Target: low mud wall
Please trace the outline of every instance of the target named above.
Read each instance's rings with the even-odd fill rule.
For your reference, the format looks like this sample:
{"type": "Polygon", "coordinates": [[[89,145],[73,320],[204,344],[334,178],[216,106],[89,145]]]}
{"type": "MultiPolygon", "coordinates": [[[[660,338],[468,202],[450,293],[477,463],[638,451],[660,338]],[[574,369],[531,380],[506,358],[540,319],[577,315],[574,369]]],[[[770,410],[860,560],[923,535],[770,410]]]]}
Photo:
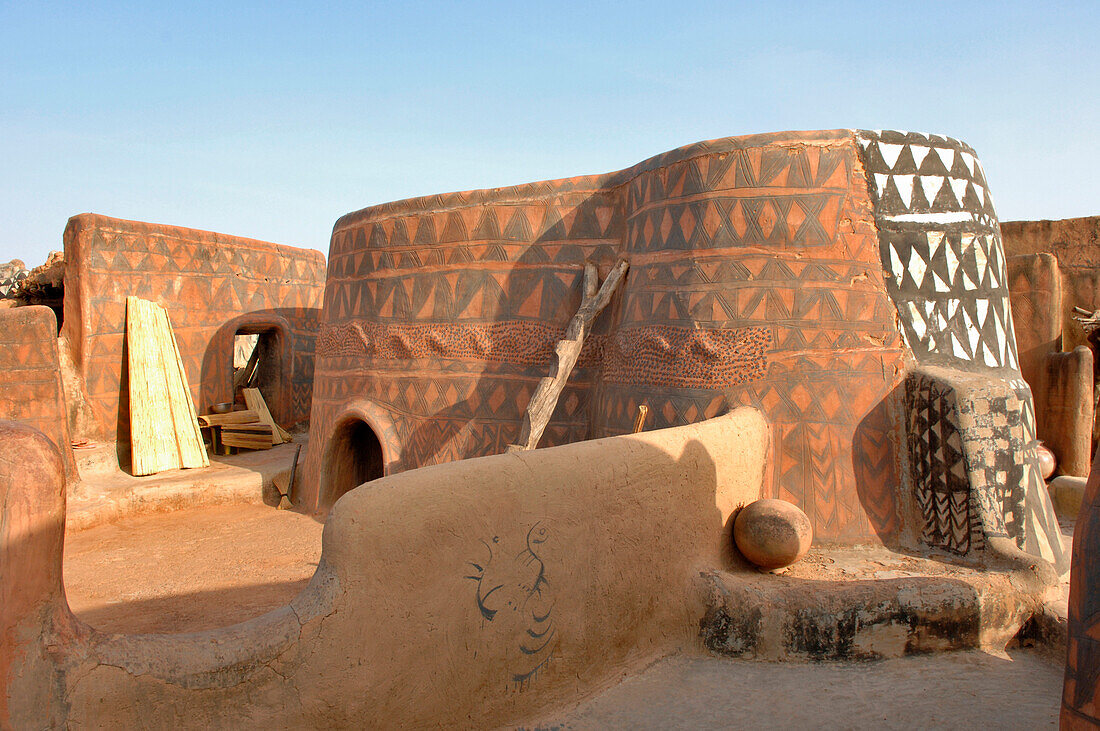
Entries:
{"type": "MultiPolygon", "coordinates": [[[[84,626],[70,631],[65,622],[42,622],[36,636],[23,630],[18,657],[39,657],[37,648],[50,647],[55,676],[37,671],[42,683],[7,698],[7,723],[19,726],[46,709],[71,724],[175,727],[492,726],[521,722],[610,683],[628,671],[665,654],[696,645],[705,602],[701,572],[735,566],[730,541],[731,518],[737,507],[760,497],[770,430],[759,412],[748,408],[693,425],[435,466],[383,478],[349,492],[336,503],[325,526],[322,560],[311,585],[288,606],[243,624],[211,632],[176,636],[103,636],[84,626]]],[[[43,588],[35,617],[69,617],[57,576],[56,586],[43,588]]],[[[28,677],[18,659],[7,677],[28,677]]],[[[0,483],[4,490],[26,489],[9,479],[0,483]]]]}

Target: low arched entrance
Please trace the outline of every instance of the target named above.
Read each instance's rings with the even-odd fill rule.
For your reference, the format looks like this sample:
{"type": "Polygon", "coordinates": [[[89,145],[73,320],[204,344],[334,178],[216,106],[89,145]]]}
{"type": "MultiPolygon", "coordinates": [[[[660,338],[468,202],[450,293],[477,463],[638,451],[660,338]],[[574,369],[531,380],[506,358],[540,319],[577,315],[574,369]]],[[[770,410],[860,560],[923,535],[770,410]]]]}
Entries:
{"type": "Polygon", "coordinates": [[[384,463],[381,443],[374,431],[365,420],[355,417],[349,417],[341,422],[333,432],[321,469],[323,505],[329,508],[343,494],[364,483],[384,476],[384,463]]]}

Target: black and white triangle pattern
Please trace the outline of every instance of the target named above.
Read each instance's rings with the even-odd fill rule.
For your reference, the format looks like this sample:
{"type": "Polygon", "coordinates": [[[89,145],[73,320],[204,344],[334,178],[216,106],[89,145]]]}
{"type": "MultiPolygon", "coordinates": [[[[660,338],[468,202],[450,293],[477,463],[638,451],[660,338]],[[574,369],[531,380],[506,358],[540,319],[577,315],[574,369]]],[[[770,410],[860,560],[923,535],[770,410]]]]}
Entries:
{"type": "Polygon", "coordinates": [[[935,354],[989,368],[1018,368],[1003,254],[995,234],[936,230],[911,231],[880,231],[883,261],[890,275],[889,285],[910,346],[916,355],[935,354]]]}
{"type": "Polygon", "coordinates": [[[957,140],[948,137],[893,130],[859,131],[858,137],[877,214],[889,220],[900,222],[944,224],[974,222],[989,226],[996,224],[996,216],[982,167],[972,148],[957,140]]]}

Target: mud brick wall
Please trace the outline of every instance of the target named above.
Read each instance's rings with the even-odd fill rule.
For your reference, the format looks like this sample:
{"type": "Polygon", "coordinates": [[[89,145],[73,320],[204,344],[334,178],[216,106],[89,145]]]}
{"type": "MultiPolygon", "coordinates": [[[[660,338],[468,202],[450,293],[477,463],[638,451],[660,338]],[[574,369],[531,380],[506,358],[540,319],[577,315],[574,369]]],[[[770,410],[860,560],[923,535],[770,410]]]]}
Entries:
{"type": "Polygon", "coordinates": [[[64,459],[67,479],[73,480],[76,475],[71,443],[66,404],[59,364],[56,320],[53,311],[47,307],[31,306],[0,309],[0,418],[24,423],[41,431],[57,446],[64,459]]]}
{"type": "Polygon", "coordinates": [[[1100,217],[1073,218],[1075,219],[1006,222],[1001,224],[1005,250],[1008,256],[1027,254],[1050,253],[1056,257],[1061,274],[1063,298],[1062,307],[1062,350],[1070,351],[1077,346],[1086,344],[1086,336],[1080,325],[1073,320],[1073,307],[1078,306],[1090,311],[1100,310],[1100,217]]]}
{"type": "Polygon", "coordinates": [[[365,419],[381,440],[388,472],[501,452],[515,439],[533,387],[547,374],[552,350],[579,303],[583,263],[595,262],[604,276],[617,258],[626,258],[631,267],[621,291],[598,321],[541,444],[545,446],[629,431],[641,403],[650,407],[646,430],[697,422],[742,404],[759,407],[773,424],[775,444],[764,491],[803,506],[822,541],[894,540],[898,535],[897,408],[888,405],[902,379],[905,348],[882,275],[872,207],[852,132],[836,131],[729,138],[683,147],[616,173],[403,201],[358,211],[336,222],[331,247],[304,493],[304,502],[322,507],[329,499],[317,482],[336,427],[347,418],[365,419]]]}
{"type": "Polygon", "coordinates": [[[66,264],[63,336],[68,339],[94,420],[93,433],[79,436],[98,441],[128,440],[128,400],[125,373],[125,299],[131,295],[157,302],[168,310],[195,404],[201,413],[214,403],[232,400],[232,340],[239,327],[272,327],[277,330],[281,364],[278,385],[267,393],[274,418],[287,428],[307,419],[313,380],[313,352],[323,291],[325,261],[320,252],[204,231],[83,214],[70,219],[64,235],[66,264]]]}
{"type": "MultiPolygon", "coordinates": [[[[580,284],[585,261],[597,263],[605,276],[615,260],[623,222],[615,191],[603,190],[603,178],[580,178],[495,191],[474,191],[384,205],[344,216],[335,226],[330,249],[324,324],[318,345],[318,370],[311,423],[318,434],[328,434],[354,403],[379,436],[390,471],[503,452],[518,436],[520,421],[535,387],[546,374],[553,348],[580,303],[580,284]]],[[[542,444],[554,446],[588,437],[588,409],[600,344],[607,329],[606,314],[596,321],[593,335],[546,431],[542,444]]],[[[307,471],[315,474],[321,456],[314,449],[307,471]]]]}

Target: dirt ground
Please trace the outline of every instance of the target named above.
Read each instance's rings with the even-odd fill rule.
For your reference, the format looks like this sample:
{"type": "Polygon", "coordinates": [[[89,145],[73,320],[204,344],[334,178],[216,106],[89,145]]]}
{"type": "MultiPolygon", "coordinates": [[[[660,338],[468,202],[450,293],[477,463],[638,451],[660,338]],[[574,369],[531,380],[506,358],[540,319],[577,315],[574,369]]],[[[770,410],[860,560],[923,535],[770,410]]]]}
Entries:
{"type": "MultiPolygon", "coordinates": [[[[1059,659],[1024,649],[1005,656],[960,652],[860,663],[776,663],[740,661],[713,657],[673,657],[657,663],[574,708],[546,719],[538,728],[600,729],[605,728],[781,728],[808,727],[828,729],[899,728],[1043,728],[1056,726],[1063,670],[1059,659]]],[[[320,558],[322,524],[314,518],[257,504],[208,506],[136,516],[67,535],[65,549],[65,582],[70,605],[80,618],[103,631],[132,633],[185,632],[216,628],[249,619],[289,601],[306,585],[320,558]]]]}
{"type": "Polygon", "coordinates": [[[216,628],[249,619],[289,602],[309,581],[320,557],[322,524],[314,518],[257,504],[210,506],[136,516],[66,535],[64,554],[64,581],[71,609],[85,622],[103,631],[126,633],[174,633],[216,628]]]}
{"type": "Polygon", "coordinates": [[[865,663],[766,663],[707,657],[680,657],[664,660],[567,712],[538,725],[539,729],[691,729],[714,728],[778,729],[799,728],[830,729],[952,729],[985,728],[1020,729],[1057,728],[1063,666],[1031,651],[1017,651],[1004,658],[973,651],[908,657],[865,663]]]}

